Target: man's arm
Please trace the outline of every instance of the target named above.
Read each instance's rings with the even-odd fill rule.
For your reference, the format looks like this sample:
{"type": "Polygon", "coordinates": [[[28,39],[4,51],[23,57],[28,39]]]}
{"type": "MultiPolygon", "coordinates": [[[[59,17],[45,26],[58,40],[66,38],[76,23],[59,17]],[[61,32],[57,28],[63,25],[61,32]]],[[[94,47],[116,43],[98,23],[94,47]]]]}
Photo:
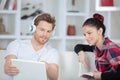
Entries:
{"type": "Polygon", "coordinates": [[[58,80],[59,70],[59,68],[57,64],[50,64],[46,63],[46,65],[47,75],[50,80],[58,80]]]}
{"type": "Polygon", "coordinates": [[[12,76],[13,76],[19,73],[19,69],[15,66],[11,64],[11,59],[15,59],[17,57],[14,55],[10,55],[6,56],[5,60],[6,58],[4,66],[4,71],[7,75],[12,76]]]}

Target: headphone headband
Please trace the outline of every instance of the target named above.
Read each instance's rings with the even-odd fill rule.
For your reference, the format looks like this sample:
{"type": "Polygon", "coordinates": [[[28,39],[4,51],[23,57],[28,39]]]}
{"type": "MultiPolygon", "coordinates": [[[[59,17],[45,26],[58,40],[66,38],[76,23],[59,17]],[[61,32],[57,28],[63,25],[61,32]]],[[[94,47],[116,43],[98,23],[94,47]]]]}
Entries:
{"type": "Polygon", "coordinates": [[[43,13],[36,15],[32,21],[32,24],[30,26],[30,32],[33,33],[34,33],[36,29],[36,25],[34,23],[35,19],[39,16],[43,14],[43,13]]]}

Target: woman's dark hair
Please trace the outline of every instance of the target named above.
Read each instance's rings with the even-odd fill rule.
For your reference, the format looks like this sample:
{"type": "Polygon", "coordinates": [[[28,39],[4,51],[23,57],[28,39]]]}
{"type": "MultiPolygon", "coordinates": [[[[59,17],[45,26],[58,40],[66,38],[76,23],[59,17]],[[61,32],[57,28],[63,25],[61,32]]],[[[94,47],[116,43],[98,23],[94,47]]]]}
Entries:
{"type": "Polygon", "coordinates": [[[105,26],[100,20],[93,18],[89,18],[83,23],[82,27],[86,26],[87,25],[94,27],[98,30],[98,29],[102,28],[103,30],[103,31],[102,35],[105,36],[106,27],[105,26]]]}

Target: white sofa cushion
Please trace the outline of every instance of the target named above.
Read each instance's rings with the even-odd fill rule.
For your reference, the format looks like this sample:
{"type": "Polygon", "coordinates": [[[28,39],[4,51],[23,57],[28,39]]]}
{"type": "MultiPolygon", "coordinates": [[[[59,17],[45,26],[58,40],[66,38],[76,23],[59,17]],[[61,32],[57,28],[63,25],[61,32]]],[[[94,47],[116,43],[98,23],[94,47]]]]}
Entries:
{"type": "MultiPolygon", "coordinates": [[[[78,58],[77,54],[76,54],[73,52],[60,52],[60,59],[61,59],[60,63],[60,67],[59,80],[88,80],[84,78],[80,78],[78,75],[79,67],[78,62],[78,58]]],[[[0,50],[0,80],[7,80],[8,78],[8,77],[4,72],[4,66],[5,58],[4,60],[5,54],[5,50],[0,50]]],[[[91,54],[87,53],[88,58],[90,65],[91,71],[93,69],[94,71],[94,65],[95,67],[94,60],[94,54],[90,53],[91,54]]]]}
{"type": "Polygon", "coordinates": [[[4,66],[5,58],[4,60],[5,54],[5,50],[0,50],[0,80],[7,80],[8,78],[8,77],[4,72],[4,66]]]}
{"type": "Polygon", "coordinates": [[[79,79],[78,74],[78,62],[77,55],[73,52],[61,52],[61,65],[60,66],[61,70],[60,71],[62,72],[61,77],[62,79],[60,80],[78,80],[79,79]]]}

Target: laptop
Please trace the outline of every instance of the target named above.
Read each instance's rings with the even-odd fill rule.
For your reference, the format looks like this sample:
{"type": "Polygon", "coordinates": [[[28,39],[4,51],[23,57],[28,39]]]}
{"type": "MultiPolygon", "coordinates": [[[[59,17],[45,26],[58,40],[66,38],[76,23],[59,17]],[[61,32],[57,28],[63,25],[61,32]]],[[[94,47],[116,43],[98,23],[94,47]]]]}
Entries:
{"type": "Polygon", "coordinates": [[[13,80],[47,80],[47,77],[45,63],[43,62],[38,62],[26,60],[16,59],[12,59],[12,64],[16,65],[18,67],[20,71],[17,75],[13,77],[13,80]]]}

